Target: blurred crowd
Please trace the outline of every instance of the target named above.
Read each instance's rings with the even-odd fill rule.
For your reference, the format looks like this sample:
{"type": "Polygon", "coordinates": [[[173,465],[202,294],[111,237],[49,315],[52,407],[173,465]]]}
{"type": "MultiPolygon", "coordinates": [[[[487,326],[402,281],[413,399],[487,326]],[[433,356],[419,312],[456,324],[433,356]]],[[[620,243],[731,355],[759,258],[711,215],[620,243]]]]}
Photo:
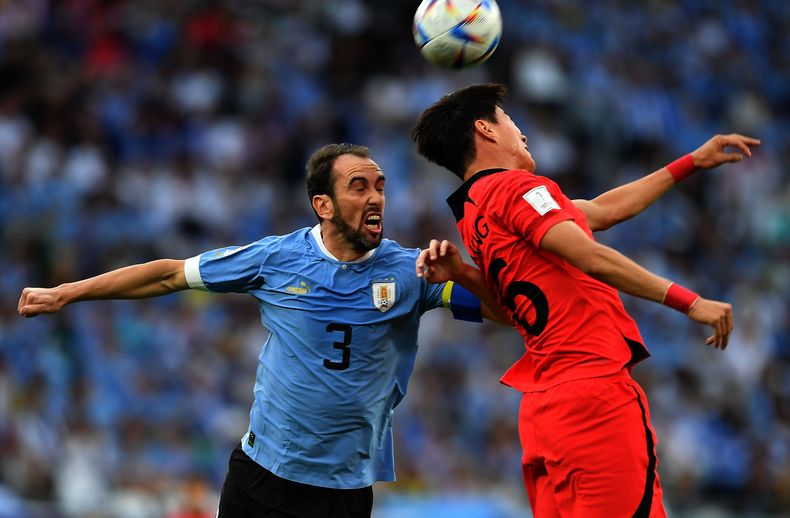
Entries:
{"type": "MultiPolygon", "coordinates": [[[[129,264],[165,257],[185,258],[216,247],[243,243],[316,223],[304,189],[304,163],[311,152],[327,142],[348,141],[367,145],[387,176],[386,235],[409,247],[423,246],[434,236],[460,241],[444,199],[458,184],[450,174],[419,159],[407,135],[418,113],[443,94],[474,82],[501,81],[512,91],[506,108],[527,136],[540,173],[556,180],[570,197],[590,197],[655,170],[718,133],[739,132],[763,139],[751,160],[693,176],[637,218],[596,236],[656,272],[735,307],[735,330],[726,353],[704,347],[707,330],[666,307],[623,296],[653,355],[633,371],[648,393],[659,442],[659,469],[668,507],[680,516],[790,515],[790,187],[786,165],[790,159],[790,9],[786,0],[656,0],[644,1],[498,0],[506,22],[501,46],[486,65],[465,71],[443,72],[421,60],[409,32],[416,1],[368,0],[0,0],[0,419],[0,517],[196,518],[213,516],[230,451],[246,429],[257,356],[265,337],[254,301],[235,295],[209,296],[192,291],[148,301],[92,302],[67,307],[62,313],[26,321],[16,314],[17,297],[24,286],[53,286],[129,264]]],[[[434,311],[424,317],[415,375],[395,420],[398,483],[375,486],[379,516],[397,516],[398,500],[478,496],[488,502],[507,502],[526,515],[516,423],[519,395],[496,380],[524,349],[514,331],[491,324],[463,324],[434,311]]],[[[452,516],[507,516],[469,503],[452,516]]]]}

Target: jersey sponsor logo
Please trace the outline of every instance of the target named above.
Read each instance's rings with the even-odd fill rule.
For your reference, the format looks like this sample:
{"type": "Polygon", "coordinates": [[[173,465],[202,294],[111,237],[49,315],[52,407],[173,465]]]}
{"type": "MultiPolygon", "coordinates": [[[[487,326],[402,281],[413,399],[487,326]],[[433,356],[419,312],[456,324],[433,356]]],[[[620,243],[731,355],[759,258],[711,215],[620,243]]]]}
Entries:
{"type": "Polygon", "coordinates": [[[391,308],[395,301],[396,295],[395,282],[375,282],[372,284],[373,292],[373,300],[374,306],[382,312],[385,312],[391,308]]]}
{"type": "Polygon", "coordinates": [[[304,295],[309,293],[310,289],[309,285],[305,281],[300,281],[297,286],[290,286],[286,287],[286,292],[298,295],[304,295]]]}
{"type": "Polygon", "coordinates": [[[559,205],[552,197],[545,186],[541,185],[530,190],[521,197],[526,201],[542,216],[551,210],[560,209],[559,205]]]}

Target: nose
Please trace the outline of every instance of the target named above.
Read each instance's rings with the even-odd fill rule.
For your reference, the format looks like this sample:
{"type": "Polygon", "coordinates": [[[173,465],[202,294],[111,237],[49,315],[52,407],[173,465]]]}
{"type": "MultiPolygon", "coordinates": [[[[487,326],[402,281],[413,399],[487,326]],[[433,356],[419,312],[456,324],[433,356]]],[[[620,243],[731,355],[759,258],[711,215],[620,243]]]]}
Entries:
{"type": "Polygon", "coordinates": [[[525,145],[527,144],[528,138],[524,135],[522,133],[521,138],[525,145]]]}
{"type": "Polygon", "coordinates": [[[380,210],[384,203],[384,193],[374,189],[369,199],[369,204],[374,206],[380,210]]]}

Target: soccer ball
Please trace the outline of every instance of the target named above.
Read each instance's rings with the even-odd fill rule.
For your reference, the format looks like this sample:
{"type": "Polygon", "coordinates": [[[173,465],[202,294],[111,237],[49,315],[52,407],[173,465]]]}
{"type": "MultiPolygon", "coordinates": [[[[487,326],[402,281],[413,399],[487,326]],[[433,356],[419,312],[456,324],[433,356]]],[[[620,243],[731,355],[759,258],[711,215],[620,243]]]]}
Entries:
{"type": "Polygon", "coordinates": [[[423,0],[417,9],[414,18],[413,33],[416,44],[423,56],[429,61],[443,68],[463,68],[481,63],[490,57],[499,43],[502,30],[502,20],[498,6],[494,0],[423,0]]]}

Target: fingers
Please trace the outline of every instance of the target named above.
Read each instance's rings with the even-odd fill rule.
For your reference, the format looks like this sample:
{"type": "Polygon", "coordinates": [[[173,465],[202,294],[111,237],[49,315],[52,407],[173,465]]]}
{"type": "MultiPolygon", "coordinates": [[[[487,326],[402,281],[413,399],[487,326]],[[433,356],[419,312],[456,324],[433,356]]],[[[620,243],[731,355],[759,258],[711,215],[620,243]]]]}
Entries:
{"type": "Polygon", "coordinates": [[[25,288],[22,292],[20,298],[18,302],[18,311],[20,315],[26,316],[24,312],[26,307],[30,304],[30,300],[32,297],[32,290],[29,288],[25,288]]]}
{"type": "Polygon", "coordinates": [[[456,249],[451,242],[446,240],[440,241],[436,239],[432,239],[427,248],[420,251],[415,266],[416,273],[418,277],[424,277],[430,279],[435,270],[432,266],[433,263],[450,254],[456,249]]]}
{"type": "Polygon", "coordinates": [[[748,146],[758,146],[761,144],[761,140],[743,135],[739,134],[731,134],[730,137],[737,139],[739,147],[743,148],[745,152],[750,151],[748,146]]]}
{"type": "Polygon", "coordinates": [[[429,252],[430,258],[433,262],[437,259],[438,255],[438,251],[440,246],[440,242],[436,239],[432,239],[430,242],[429,247],[429,252]]]}
{"type": "Polygon", "coordinates": [[[447,254],[450,243],[446,240],[441,241],[440,250],[440,254],[441,256],[445,256],[447,254]]]}
{"type": "MultiPolygon", "coordinates": [[[[738,134],[729,134],[731,135],[721,136],[719,140],[722,149],[728,146],[737,147],[745,156],[752,157],[750,146],[759,146],[762,142],[758,139],[738,134]]],[[[730,158],[731,156],[740,156],[737,154],[729,154],[725,157],[729,162],[738,161],[730,158]]]]}
{"type": "Polygon", "coordinates": [[[417,277],[423,277],[425,268],[425,264],[426,258],[430,251],[426,249],[425,250],[421,250],[419,254],[415,265],[417,277]]]}
{"type": "Polygon", "coordinates": [[[711,324],[714,329],[714,336],[710,337],[706,340],[706,345],[714,345],[717,349],[725,350],[729,342],[729,338],[734,327],[734,323],[731,306],[727,305],[724,308],[720,317],[718,318],[711,324]]]}
{"type": "Polygon", "coordinates": [[[26,318],[31,318],[46,312],[46,307],[42,304],[37,304],[33,305],[29,304],[24,306],[19,309],[19,314],[26,318]]]}
{"type": "Polygon", "coordinates": [[[734,319],[731,308],[726,311],[725,317],[725,324],[727,332],[727,335],[724,343],[722,349],[725,349],[728,343],[729,337],[732,332],[734,328],[734,319]]]}
{"type": "Polygon", "coordinates": [[[715,344],[716,348],[725,349],[728,339],[729,333],[726,329],[724,319],[722,318],[717,321],[716,326],[716,342],[715,344]]]}
{"type": "Polygon", "coordinates": [[[28,317],[33,317],[38,315],[47,311],[47,307],[46,300],[40,296],[37,296],[35,289],[29,288],[25,288],[22,292],[18,304],[18,312],[21,316],[28,317]]]}
{"type": "Polygon", "coordinates": [[[732,145],[739,148],[742,152],[745,155],[751,157],[751,151],[749,147],[744,141],[743,139],[739,138],[737,138],[733,143],[732,145]]]}

